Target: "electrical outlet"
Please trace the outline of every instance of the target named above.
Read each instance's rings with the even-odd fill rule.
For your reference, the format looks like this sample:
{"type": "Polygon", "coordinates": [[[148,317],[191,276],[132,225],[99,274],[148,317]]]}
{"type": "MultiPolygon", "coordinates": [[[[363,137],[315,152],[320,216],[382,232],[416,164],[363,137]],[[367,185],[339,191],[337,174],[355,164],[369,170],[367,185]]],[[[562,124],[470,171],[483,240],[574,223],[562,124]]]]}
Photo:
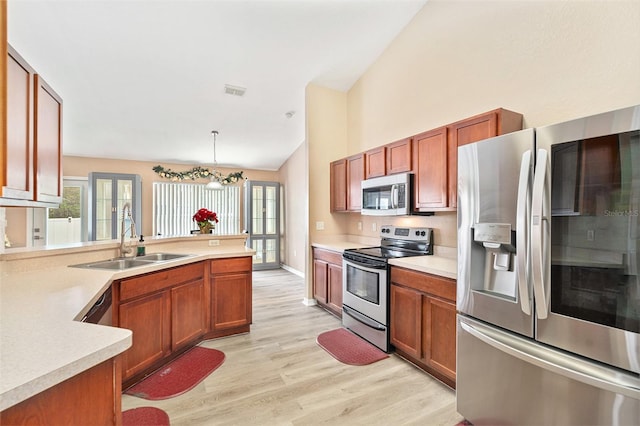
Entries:
{"type": "Polygon", "coordinates": [[[357,227],[360,232],[363,228],[363,225],[361,221],[360,221],[357,223],[357,227]]]}
{"type": "Polygon", "coordinates": [[[590,241],[594,241],[594,230],[587,230],[587,240],[590,241]]]}
{"type": "Polygon", "coordinates": [[[372,231],[375,232],[377,231],[377,223],[373,222],[372,225],[372,231]]]}
{"type": "Polygon", "coordinates": [[[220,244],[220,240],[209,240],[208,245],[211,246],[219,246],[220,244]]]}
{"type": "Polygon", "coordinates": [[[316,224],[316,230],[324,230],[324,222],[322,221],[317,221],[316,224]]]}

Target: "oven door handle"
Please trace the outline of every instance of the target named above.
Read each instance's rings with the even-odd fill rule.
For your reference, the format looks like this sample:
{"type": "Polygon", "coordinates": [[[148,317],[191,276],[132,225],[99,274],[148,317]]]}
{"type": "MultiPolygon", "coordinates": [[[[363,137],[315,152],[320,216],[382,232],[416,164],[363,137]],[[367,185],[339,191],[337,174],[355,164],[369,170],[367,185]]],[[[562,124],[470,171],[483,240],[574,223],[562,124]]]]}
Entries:
{"type": "Polygon", "coordinates": [[[370,272],[375,273],[379,272],[381,270],[387,269],[387,262],[377,262],[365,263],[349,258],[350,259],[343,258],[343,263],[345,263],[344,268],[348,264],[359,269],[370,272]]]}
{"type": "Polygon", "coordinates": [[[343,305],[342,309],[344,313],[354,318],[365,325],[369,327],[377,330],[384,331],[385,327],[371,319],[358,312],[353,310],[347,306],[343,305]]]}

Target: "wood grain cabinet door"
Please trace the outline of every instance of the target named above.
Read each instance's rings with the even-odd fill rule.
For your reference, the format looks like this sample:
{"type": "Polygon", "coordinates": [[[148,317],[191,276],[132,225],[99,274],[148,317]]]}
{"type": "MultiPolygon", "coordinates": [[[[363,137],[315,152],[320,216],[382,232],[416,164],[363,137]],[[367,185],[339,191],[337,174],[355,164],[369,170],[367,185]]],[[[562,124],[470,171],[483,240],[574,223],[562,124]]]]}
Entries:
{"type": "Polygon", "coordinates": [[[205,320],[205,315],[206,305],[204,287],[204,281],[200,279],[198,280],[186,283],[171,289],[171,308],[172,350],[174,351],[182,347],[199,339],[205,332],[206,327],[205,320]]]}
{"type": "Polygon", "coordinates": [[[448,179],[447,170],[448,166],[447,151],[447,127],[441,127],[415,136],[413,142],[413,169],[415,174],[414,179],[414,194],[415,202],[413,207],[417,210],[428,210],[448,207],[447,188],[448,179]]]}
{"type": "Polygon", "coordinates": [[[170,353],[171,347],[171,312],[171,303],[168,291],[161,291],[144,297],[120,304],[118,316],[118,327],[133,330],[133,345],[123,354],[123,380],[143,370],[170,353]]]}
{"type": "Polygon", "coordinates": [[[247,273],[235,273],[220,275],[215,275],[211,277],[212,330],[219,330],[237,327],[250,324],[252,320],[252,305],[251,272],[247,273]]]}
{"type": "Polygon", "coordinates": [[[452,380],[456,380],[456,308],[455,304],[441,299],[424,296],[422,301],[423,321],[422,327],[423,333],[423,350],[424,362],[428,365],[452,380]]]}
{"type": "Polygon", "coordinates": [[[421,316],[422,309],[421,300],[422,296],[420,292],[392,284],[390,293],[391,299],[390,311],[391,315],[390,322],[390,341],[396,348],[418,359],[422,358],[422,336],[421,329],[422,325],[421,316]]]}
{"type": "Polygon", "coordinates": [[[399,173],[412,171],[412,141],[411,137],[406,139],[400,140],[387,145],[387,174],[389,175],[399,173]]]}
{"type": "Polygon", "coordinates": [[[330,194],[330,212],[343,212],[347,210],[347,165],[346,158],[332,162],[330,165],[330,185],[331,189],[330,194]]]}
{"type": "Polygon", "coordinates": [[[362,194],[361,183],[365,176],[365,159],[364,154],[360,154],[347,158],[347,211],[360,211],[362,206],[362,194]]]}
{"type": "Polygon", "coordinates": [[[59,203],[62,197],[62,99],[37,73],[34,78],[35,86],[35,100],[34,105],[35,117],[34,128],[35,126],[34,140],[35,162],[34,166],[35,170],[36,201],[59,203]]]}
{"type": "Polygon", "coordinates": [[[328,267],[328,263],[322,260],[314,259],[313,266],[313,287],[314,297],[318,303],[325,304],[327,303],[327,299],[328,267]]]}
{"type": "Polygon", "coordinates": [[[382,146],[365,152],[365,159],[364,163],[366,168],[365,179],[376,177],[384,176],[387,174],[386,165],[386,147],[382,146]]]}
{"type": "Polygon", "coordinates": [[[341,265],[328,264],[327,287],[327,303],[333,311],[340,316],[342,311],[343,287],[343,269],[341,265]]]}

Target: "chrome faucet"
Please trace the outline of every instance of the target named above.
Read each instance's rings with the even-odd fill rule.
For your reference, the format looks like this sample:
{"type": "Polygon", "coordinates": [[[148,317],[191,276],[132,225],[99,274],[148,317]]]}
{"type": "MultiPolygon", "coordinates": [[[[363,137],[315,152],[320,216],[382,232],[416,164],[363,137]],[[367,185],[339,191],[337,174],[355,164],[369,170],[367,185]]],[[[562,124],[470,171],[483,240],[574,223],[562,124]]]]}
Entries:
{"type": "Polygon", "coordinates": [[[119,257],[124,258],[135,252],[134,251],[130,244],[129,247],[125,247],[125,236],[126,232],[125,225],[125,220],[127,216],[130,221],[130,238],[135,240],[136,234],[135,223],[132,216],[131,210],[131,206],[129,202],[124,204],[122,212],[121,231],[120,245],[119,249],[120,253],[119,257]],[[128,211],[128,215],[124,214],[128,211]]]}

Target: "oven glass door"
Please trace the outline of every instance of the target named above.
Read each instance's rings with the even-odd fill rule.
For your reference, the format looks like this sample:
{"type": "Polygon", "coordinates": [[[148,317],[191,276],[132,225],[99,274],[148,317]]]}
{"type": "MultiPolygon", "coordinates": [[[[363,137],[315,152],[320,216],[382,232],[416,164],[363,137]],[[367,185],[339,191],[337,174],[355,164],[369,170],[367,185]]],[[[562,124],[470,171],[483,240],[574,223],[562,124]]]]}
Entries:
{"type": "MultiPolygon", "coordinates": [[[[633,129],[608,135],[585,136],[546,145],[547,135],[543,133],[538,139],[538,146],[548,153],[547,167],[550,174],[550,236],[544,246],[551,250],[542,290],[547,292],[545,299],[536,294],[538,323],[537,337],[542,341],[624,369],[640,373],[640,131],[633,129]]],[[[565,129],[556,136],[569,132],[565,129]]],[[[586,129],[597,126],[579,126],[586,129]]]]}
{"type": "Polygon", "coordinates": [[[387,313],[387,270],[385,265],[383,269],[372,268],[357,264],[355,262],[343,260],[343,279],[344,285],[343,304],[381,323],[386,325],[387,313]]]}

